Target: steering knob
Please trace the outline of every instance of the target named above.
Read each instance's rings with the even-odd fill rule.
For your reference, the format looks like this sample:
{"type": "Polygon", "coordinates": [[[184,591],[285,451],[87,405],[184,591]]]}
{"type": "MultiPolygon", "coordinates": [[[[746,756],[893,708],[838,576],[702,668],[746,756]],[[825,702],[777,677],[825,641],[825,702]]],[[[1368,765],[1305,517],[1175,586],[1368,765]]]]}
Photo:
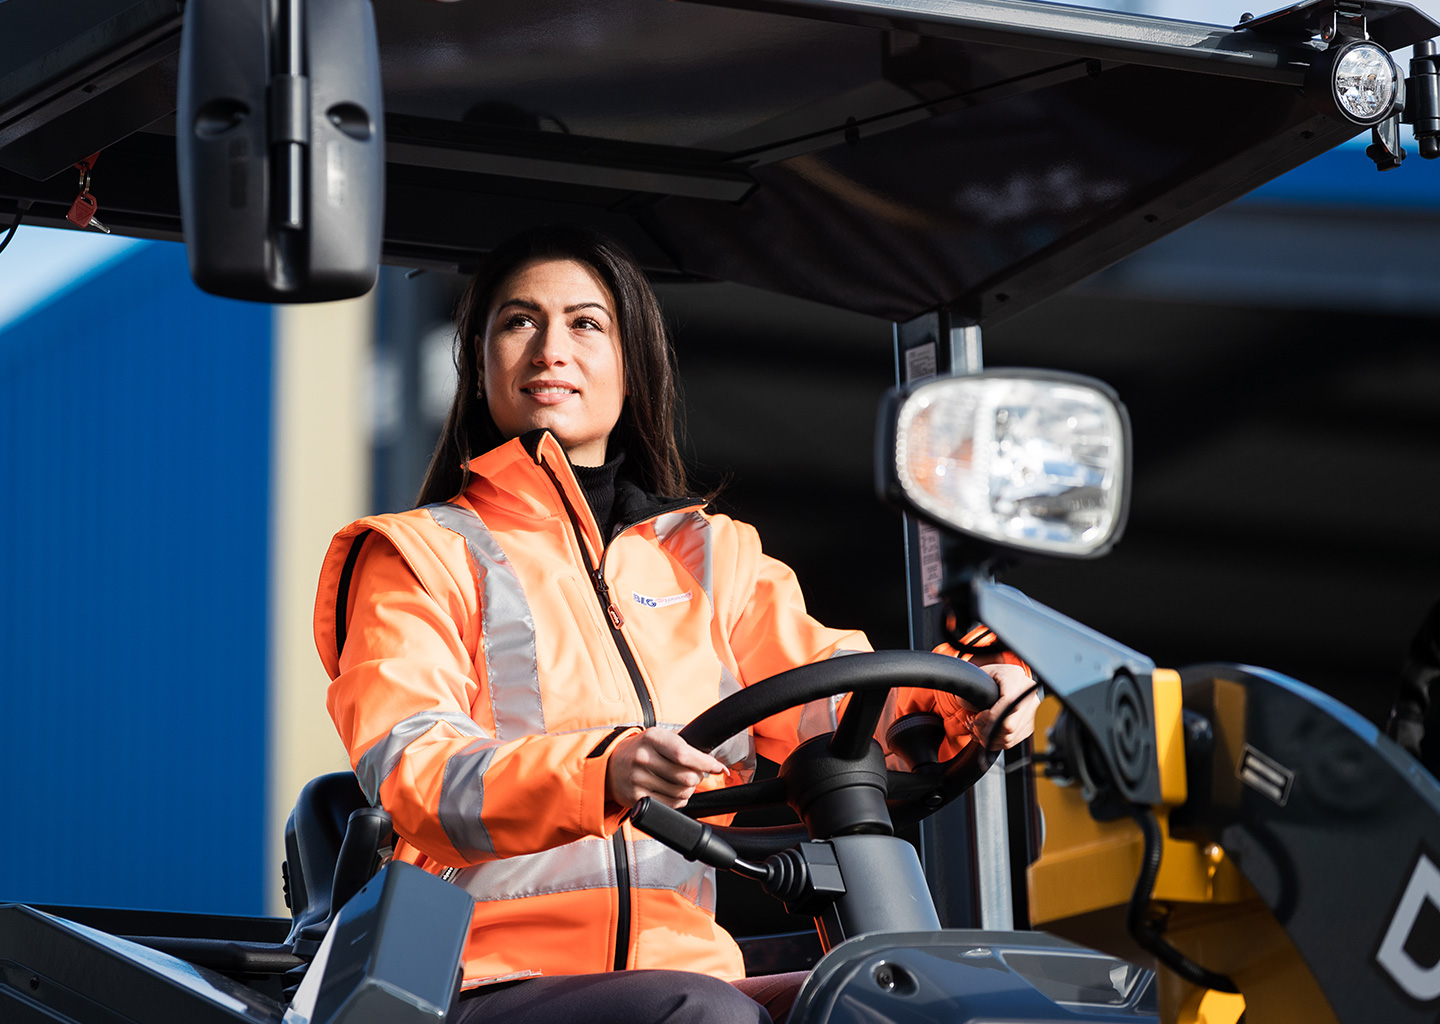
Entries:
{"type": "Polygon", "coordinates": [[[900,757],[911,771],[923,774],[935,774],[939,772],[940,750],[946,736],[944,720],[935,712],[918,712],[898,718],[886,732],[886,743],[889,749],[900,757]]]}

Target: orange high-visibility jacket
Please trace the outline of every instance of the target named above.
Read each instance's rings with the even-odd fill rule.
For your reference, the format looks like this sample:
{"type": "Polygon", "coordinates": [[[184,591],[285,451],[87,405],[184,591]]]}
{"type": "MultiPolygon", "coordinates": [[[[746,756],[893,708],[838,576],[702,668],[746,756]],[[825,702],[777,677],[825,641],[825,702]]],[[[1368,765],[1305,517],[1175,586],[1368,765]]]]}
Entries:
{"type": "MultiPolygon", "coordinates": [[[[322,570],[315,616],[316,643],[332,680],[327,703],[366,796],[389,811],[401,840],[395,856],[450,877],[477,901],[465,958],[465,986],[536,974],[578,974],[625,968],[678,968],[734,979],[745,973],[737,945],[714,921],[714,871],[686,860],[621,820],[621,809],[607,804],[606,767],[617,738],[655,724],[679,727],[733,691],[784,670],[871,647],[860,632],[826,628],[808,615],[793,572],[763,552],[752,526],[705,512],[697,500],[664,501],[617,484],[616,531],[605,543],[558,441],[537,430],[471,461],[470,485],[450,503],[359,520],[335,536],[322,570]]],[[[755,749],[778,762],[802,739],[834,729],[837,699],[778,715],[714,752],[733,769],[719,785],[748,780],[755,749]]],[[[949,695],[917,691],[906,709],[934,708],[949,695]]]]}

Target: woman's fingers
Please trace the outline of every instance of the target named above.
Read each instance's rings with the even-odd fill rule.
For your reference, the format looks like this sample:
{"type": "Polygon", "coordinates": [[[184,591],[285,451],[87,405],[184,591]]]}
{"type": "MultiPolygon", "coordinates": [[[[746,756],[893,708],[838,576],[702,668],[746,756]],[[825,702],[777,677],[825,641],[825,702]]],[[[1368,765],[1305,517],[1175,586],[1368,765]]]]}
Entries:
{"type": "Polygon", "coordinates": [[[1000,695],[992,708],[975,715],[971,721],[971,732],[991,749],[1010,748],[1033,734],[1035,713],[1040,703],[1038,691],[1025,697],[1006,718],[993,736],[994,724],[1001,711],[1032,687],[1035,682],[1019,666],[995,662],[981,667],[996,680],[1000,695]]]}
{"type": "Polygon", "coordinates": [[[650,740],[649,748],[679,770],[688,769],[705,775],[723,773],[727,767],[711,755],[695,748],[682,739],[677,733],[667,729],[651,728],[640,734],[650,740]]]}
{"type": "Polygon", "coordinates": [[[715,758],[691,746],[670,730],[652,728],[625,738],[618,743],[607,767],[607,787],[611,800],[622,806],[633,806],[641,797],[648,796],[674,807],[682,806],[707,775],[725,772],[725,766],[715,758]]]}

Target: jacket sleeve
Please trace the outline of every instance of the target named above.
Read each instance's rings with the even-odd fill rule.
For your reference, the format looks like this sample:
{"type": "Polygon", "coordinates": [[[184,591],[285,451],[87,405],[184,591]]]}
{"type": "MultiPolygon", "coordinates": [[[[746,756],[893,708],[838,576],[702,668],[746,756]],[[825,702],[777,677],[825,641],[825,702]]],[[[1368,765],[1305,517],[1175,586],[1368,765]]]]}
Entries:
{"type": "MultiPolygon", "coordinates": [[[[907,715],[926,713],[938,714],[945,720],[947,738],[938,752],[942,761],[956,755],[974,739],[969,729],[976,712],[948,692],[916,688],[902,691],[894,709],[894,714],[883,719],[879,730],[882,734],[896,720],[907,715]]],[[[971,650],[963,653],[947,642],[934,647],[934,653],[956,657],[981,665],[993,663],[1016,665],[1034,678],[1029,668],[1014,652],[1004,648],[993,655],[971,650]]],[[[981,648],[997,645],[998,637],[987,626],[976,625],[960,639],[966,647],[981,648]]],[[[898,760],[891,766],[900,767],[898,760]]]]}
{"type": "MultiPolygon", "coordinates": [[[[747,686],[787,670],[839,656],[873,650],[863,632],[828,628],[809,615],[796,575],[786,564],[763,553],[757,532],[750,525],[717,515],[713,524],[723,542],[716,547],[716,599],[726,642],[739,670],[738,681],[747,686]]],[[[834,729],[842,701],[839,697],[795,707],[758,724],[753,731],[758,752],[769,759],[782,762],[798,742],[834,729]]]]}
{"type": "MultiPolygon", "coordinates": [[[[757,533],[747,524],[727,520],[725,525],[733,527],[733,560],[724,563],[731,589],[721,611],[729,625],[728,639],[740,668],[740,681],[747,686],[788,669],[834,657],[873,650],[862,632],[827,628],[809,615],[795,573],[782,562],[763,553],[757,533]]],[[[754,731],[758,753],[781,762],[798,743],[835,728],[848,698],[838,697],[790,710],[758,724],[754,731]]],[[[894,721],[911,714],[934,713],[945,719],[947,740],[940,753],[948,759],[970,742],[969,724],[975,713],[952,694],[928,689],[903,687],[894,692],[876,732],[883,748],[885,732],[894,721]]],[[[967,644],[993,642],[994,634],[980,627],[966,637],[967,644]]],[[[955,656],[957,650],[943,644],[935,652],[955,656]]],[[[1001,660],[1023,666],[1013,655],[1005,654],[1001,660]]]]}
{"type": "Polygon", "coordinates": [[[454,867],[546,849],[586,836],[611,834],[619,824],[620,811],[606,807],[605,774],[616,735],[601,730],[559,735],[528,736],[503,742],[495,737],[472,654],[479,619],[472,588],[450,588],[443,577],[420,567],[426,578],[383,535],[340,535],[326,564],[349,559],[348,585],[328,601],[325,575],[317,605],[317,642],[332,677],[326,703],[367,797],[391,813],[398,833],[430,858],[454,867]],[[327,615],[339,640],[324,625],[327,615]]]}

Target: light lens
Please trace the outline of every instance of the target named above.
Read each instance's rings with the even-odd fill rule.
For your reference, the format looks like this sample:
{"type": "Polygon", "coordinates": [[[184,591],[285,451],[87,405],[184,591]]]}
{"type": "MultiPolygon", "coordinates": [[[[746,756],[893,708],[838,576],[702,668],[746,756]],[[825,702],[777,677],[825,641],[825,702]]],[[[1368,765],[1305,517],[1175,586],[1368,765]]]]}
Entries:
{"type": "Polygon", "coordinates": [[[1332,80],[1336,102],[1341,111],[1359,123],[1375,123],[1388,116],[1394,103],[1397,89],[1396,69],[1387,52],[1376,44],[1364,42],[1352,46],[1342,52],[1334,65],[1332,80]]]}
{"type": "Polygon", "coordinates": [[[976,536],[1025,549],[1081,556],[1096,553],[1111,541],[1123,519],[1126,446],[1125,421],[1111,396],[1082,382],[986,375],[945,379],[923,385],[904,400],[897,415],[896,454],[897,482],[916,507],[939,521],[976,536]]]}

